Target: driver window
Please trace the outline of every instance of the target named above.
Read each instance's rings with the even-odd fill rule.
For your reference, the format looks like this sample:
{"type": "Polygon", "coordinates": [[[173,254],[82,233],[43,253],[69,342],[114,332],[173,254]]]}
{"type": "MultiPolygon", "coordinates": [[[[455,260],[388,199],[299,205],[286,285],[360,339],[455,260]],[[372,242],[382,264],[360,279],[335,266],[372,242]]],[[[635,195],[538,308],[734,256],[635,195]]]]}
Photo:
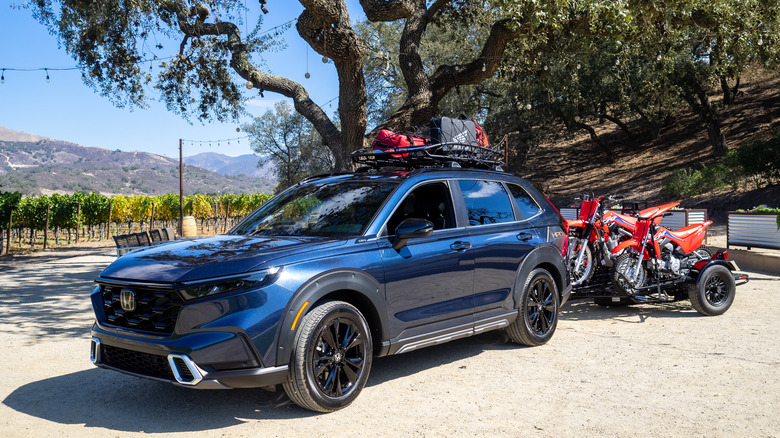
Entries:
{"type": "Polygon", "coordinates": [[[397,227],[404,220],[410,218],[426,219],[434,224],[434,230],[455,228],[455,218],[448,186],[441,182],[422,185],[418,187],[408,194],[400,204],[390,219],[387,224],[387,234],[394,235],[397,227]]]}

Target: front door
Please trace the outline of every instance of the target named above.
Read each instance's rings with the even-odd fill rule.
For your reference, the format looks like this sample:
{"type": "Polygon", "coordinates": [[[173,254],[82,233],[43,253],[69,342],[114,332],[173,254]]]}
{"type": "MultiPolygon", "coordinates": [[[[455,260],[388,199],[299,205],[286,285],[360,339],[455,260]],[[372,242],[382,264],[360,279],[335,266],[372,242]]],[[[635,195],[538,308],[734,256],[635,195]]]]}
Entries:
{"type": "Polygon", "coordinates": [[[457,228],[451,195],[447,182],[426,183],[413,189],[400,204],[389,220],[387,226],[387,237],[380,239],[380,251],[385,271],[386,295],[389,317],[390,338],[403,341],[442,330],[446,332],[471,330],[472,317],[473,269],[472,243],[465,228],[457,228]],[[400,250],[392,249],[396,226],[406,218],[419,218],[431,221],[434,225],[434,232],[429,238],[410,239],[400,250]]]}

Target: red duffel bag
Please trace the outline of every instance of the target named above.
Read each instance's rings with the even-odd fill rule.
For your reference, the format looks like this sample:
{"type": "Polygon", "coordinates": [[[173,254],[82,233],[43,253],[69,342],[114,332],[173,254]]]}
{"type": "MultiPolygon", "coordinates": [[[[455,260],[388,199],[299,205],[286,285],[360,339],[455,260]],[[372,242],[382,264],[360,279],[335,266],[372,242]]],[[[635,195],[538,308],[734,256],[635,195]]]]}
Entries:
{"type": "MultiPolygon", "coordinates": [[[[394,152],[404,148],[422,146],[427,144],[429,140],[411,135],[398,133],[387,129],[382,129],[379,133],[372,145],[373,149],[382,151],[383,152],[394,152]]],[[[392,154],[394,158],[406,157],[408,154],[392,154]]]]}

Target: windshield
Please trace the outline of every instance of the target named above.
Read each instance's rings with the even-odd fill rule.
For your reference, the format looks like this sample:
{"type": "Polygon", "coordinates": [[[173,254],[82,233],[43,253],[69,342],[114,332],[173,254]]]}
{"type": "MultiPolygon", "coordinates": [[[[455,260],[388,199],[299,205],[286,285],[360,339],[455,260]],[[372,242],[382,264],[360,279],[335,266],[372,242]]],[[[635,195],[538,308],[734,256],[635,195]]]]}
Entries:
{"type": "Polygon", "coordinates": [[[371,219],[387,197],[397,185],[396,183],[371,181],[343,182],[324,183],[314,182],[282,193],[256,212],[234,230],[235,234],[286,236],[341,237],[361,235],[371,219]]]}

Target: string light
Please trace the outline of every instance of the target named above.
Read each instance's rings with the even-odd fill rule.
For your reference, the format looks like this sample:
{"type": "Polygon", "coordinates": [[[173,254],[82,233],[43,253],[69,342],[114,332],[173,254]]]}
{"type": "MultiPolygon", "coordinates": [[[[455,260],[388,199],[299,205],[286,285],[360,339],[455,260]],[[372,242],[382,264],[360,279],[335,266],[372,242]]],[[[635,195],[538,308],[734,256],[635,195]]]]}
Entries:
{"type": "MultiPolygon", "coordinates": [[[[197,145],[201,146],[206,145],[210,146],[216,144],[218,148],[223,143],[231,144],[232,141],[235,141],[240,144],[240,140],[249,138],[249,135],[244,135],[244,136],[215,140],[194,140],[182,139],[182,142],[187,143],[191,145],[197,145]]],[[[237,127],[235,131],[240,133],[241,129],[237,127]]]]}
{"type": "MultiPolygon", "coordinates": [[[[44,71],[47,73],[47,77],[49,76],[48,71],[63,71],[80,70],[80,67],[63,67],[59,68],[49,67],[27,68],[18,68],[7,67],[1,68],[2,72],[0,76],[0,83],[4,83],[4,73],[6,70],[11,71],[29,72],[40,71],[44,71]]],[[[138,61],[138,64],[150,63],[150,72],[153,71],[153,63],[156,62],[169,60],[179,56],[178,55],[174,56],[160,57],[155,56],[150,59],[145,59],[138,61]]],[[[256,36],[261,37],[272,33],[279,29],[287,26],[296,21],[297,21],[297,17],[279,25],[275,26],[264,32],[256,36]]],[[[265,3],[265,1],[261,1],[261,3],[265,3]]]]}
{"type": "Polygon", "coordinates": [[[48,73],[48,69],[45,69],[46,73],[46,82],[49,83],[50,83],[50,78],[48,73]]]}

